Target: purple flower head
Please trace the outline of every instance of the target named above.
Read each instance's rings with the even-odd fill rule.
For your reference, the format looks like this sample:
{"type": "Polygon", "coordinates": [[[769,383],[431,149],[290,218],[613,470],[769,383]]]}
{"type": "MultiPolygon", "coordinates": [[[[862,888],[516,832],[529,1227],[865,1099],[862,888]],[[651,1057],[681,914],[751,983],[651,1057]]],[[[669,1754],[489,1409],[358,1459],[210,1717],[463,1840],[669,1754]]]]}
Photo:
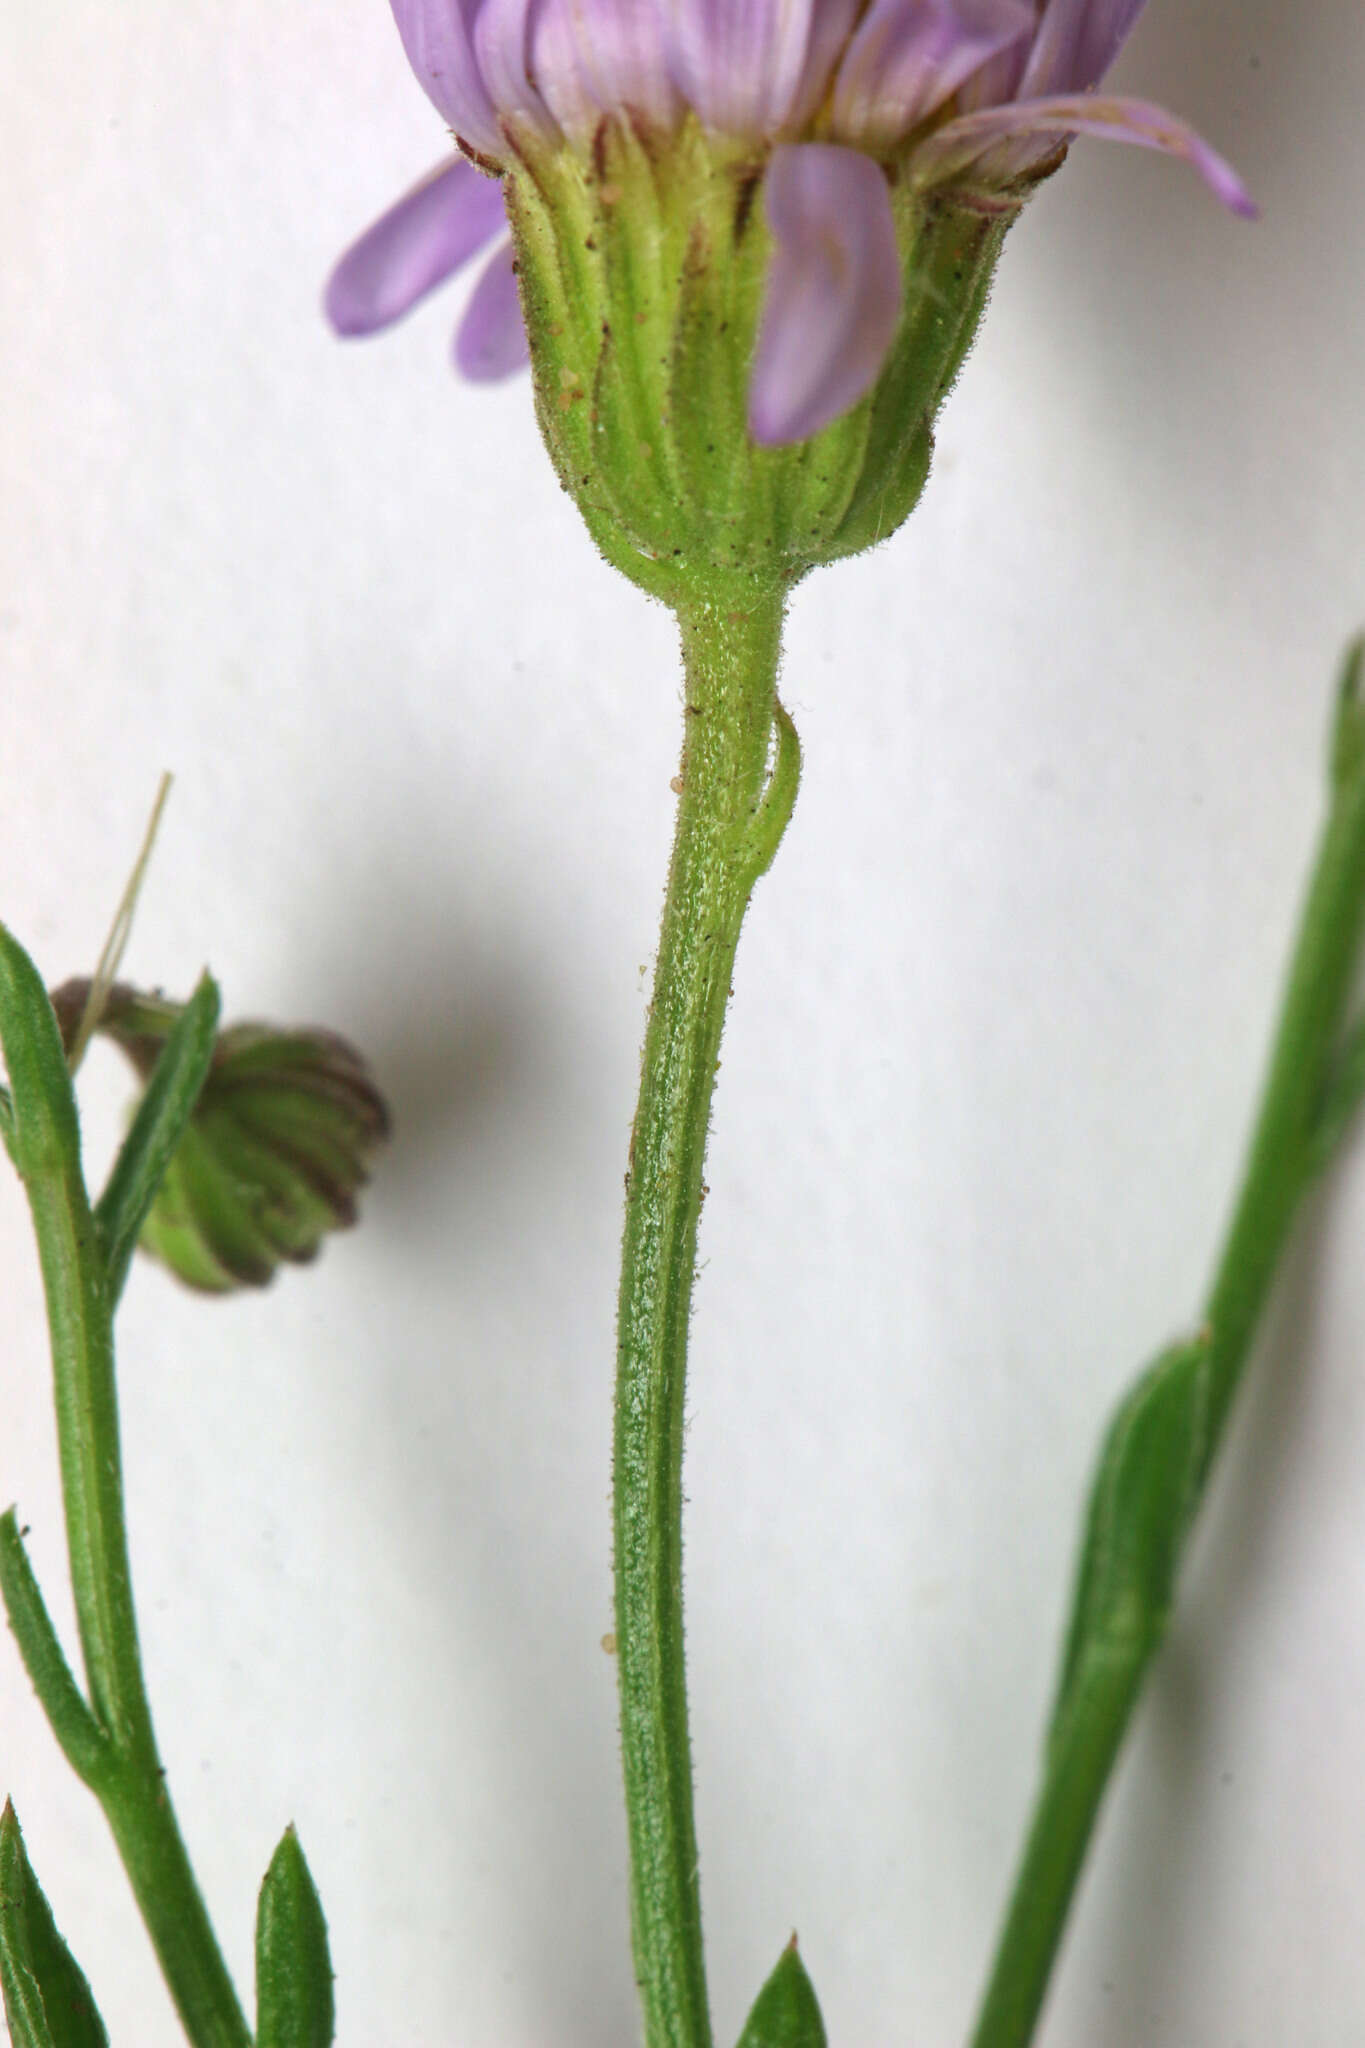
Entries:
{"type": "MultiPolygon", "coordinates": [[[[661,147],[693,122],[722,147],[750,149],[761,167],[772,260],[753,362],[750,425],[755,440],[771,447],[806,439],[857,404],[875,385],[894,339],[904,286],[888,173],[914,189],[956,190],[968,204],[1016,203],[1079,134],[1121,140],[1185,159],[1233,212],[1255,213],[1244,187],[1226,162],[1183,123],[1148,103],[1100,94],[1098,87],[1142,10],[1141,0],[509,0],[391,0],[398,29],[414,72],[465,152],[388,212],[341,261],[328,285],[327,313],[340,334],[371,333],[393,322],[504,230],[499,190],[465,160],[498,174],[558,150],[589,156],[604,121],[616,116],[661,147]]],[[[500,246],[472,298],[455,346],[459,367],[472,377],[504,376],[527,359],[508,252],[500,246]]]]}

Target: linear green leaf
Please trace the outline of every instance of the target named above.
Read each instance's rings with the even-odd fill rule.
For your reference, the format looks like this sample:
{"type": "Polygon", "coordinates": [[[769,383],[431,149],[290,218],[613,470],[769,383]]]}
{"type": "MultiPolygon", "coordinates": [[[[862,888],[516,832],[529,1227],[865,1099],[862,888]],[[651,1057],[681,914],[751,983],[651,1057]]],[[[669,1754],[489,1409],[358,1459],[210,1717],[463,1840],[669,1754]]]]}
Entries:
{"type": "Polygon", "coordinates": [[[110,1299],[118,1301],[138,1237],[199,1097],[212,1060],[220,1006],[218,988],[206,973],[171,1030],[94,1214],[105,1250],[110,1299]]]}
{"type": "Polygon", "coordinates": [[[1330,732],[1329,753],[1329,775],[1333,791],[1340,795],[1365,764],[1365,634],[1351,642],[1345,653],[1338,676],[1335,709],[1330,732]]]}
{"type": "Polygon", "coordinates": [[[257,2048],[330,2048],[334,2032],[333,1978],[323,1910],[296,1833],[292,1826],[285,1833],[268,1868],[259,1897],[256,1932],[257,2048]]]}
{"type": "Polygon", "coordinates": [[[0,1595],[26,1671],[64,1755],[83,1782],[92,1784],[108,1754],[109,1742],[74,1680],[49,1616],[11,1508],[0,1520],[0,1595]]]}
{"type": "Polygon", "coordinates": [[[80,1151],[77,1113],[61,1037],[43,983],[27,954],[4,926],[0,924],[0,1036],[10,1083],[5,1119],[9,1127],[7,1137],[17,1168],[24,1180],[58,1166],[65,1177],[80,1178],[80,1151]]]}
{"type": "Polygon", "coordinates": [[[752,2007],[737,2048],[826,2048],[826,2034],[813,1986],[799,1955],[794,1934],[752,2007]]]}
{"type": "Polygon", "coordinates": [[[802,768],[802,755],[799,737],[792,719],[780,701],[774,699],[774,759],[768,783],[750,828],[750,843],[756,881],[770,867],[791,816],[798,792],[802,768]]]}
{"type": "Polygon", "coordinates": [[[1144,1660],[1160,1639],[1172,1603],[1179,1558],[1205,1449],[1209,1339],[1204,1333],[1161,1354],[1122,1399],[1107,1431],[1093,1481],[1053,1723],[1053,1737],[1069,1711],[1078,1678],[1092,1656],[1132,1652],[1144,1660]]]}
{"type": "Polygon", "coordinates": [[[50,1909],[29,1862],[13,1807],[7,1802],[0,1820],[0,1980],[11,2039],[17,2048],[108,2048],[108,2039],[87,1981],[58,1932],[50,1909]]]}

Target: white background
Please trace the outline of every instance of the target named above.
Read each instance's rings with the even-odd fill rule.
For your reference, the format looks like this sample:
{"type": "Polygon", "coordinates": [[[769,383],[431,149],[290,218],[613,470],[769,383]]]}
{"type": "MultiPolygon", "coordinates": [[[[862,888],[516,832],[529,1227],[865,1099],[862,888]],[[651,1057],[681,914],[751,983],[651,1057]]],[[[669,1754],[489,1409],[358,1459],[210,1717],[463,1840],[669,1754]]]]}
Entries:
{"type": "MultiPolygon", "coordinates": [[[[127,969],[178,992],[211,960],[233,1013],[333,1023],[370,1052],[397,1118],[360,1230],[262,1298],[208,1305],[139,1269],[119,1325],[131,1529],[147,1663],[173,1788],[233,1969],[248,1988],[254,1889],[285,1822],[296,1819],[331,1921],[343,2048],[604,2048],[636,2039],[616,1766],[607,1509],[615,1237],[680,729],[671,623],[598,564],[537,443],[526,387],[461,389],[444,360],[459,290],[372,345],[335,344],[316,307],[334,253],[443,149],[380,0],[14,0],[0,26],[0,702],[0,907],[52,981],[91,967],[163,765],[177,781],[127,969]]],[[[708,1174],[688,1447],[688,1613],[703,1879],[717,2035],[723,2045],[795,1925],[837,2048],[952,2048],[964,2038],[1033,1788],[1082,1485],[1101,1423],[1124,1380],[1196,1312],[1253,1102],[1291,921],[1320,813],[1324,713],[1340,645],[1365,617],[1365,25],[1358,0],[1155,0],[1118,80],[1191,116],[1236,160],[1265,207],[1261,226],[1232,222],[1178,166],[1085,143],[1013,235],[982,342],[945,414],[933,482],[911,526],[873,557],[812,580],[793,604],[785,682],[808,762],[794,826],[745,929],[708,1174]]],[[[1358,1148],[1305,1219],[1187,1575],[1184,1603],[1106,1816],[1041,2038],[1049,2048],[1339,2048],[1365,2025],[1365,1163],[1358,1148]]],[[[0,1764],[44,1882],[122,2048],[161,2048],[178,2034],[94,1805],[60,1765],[12,1650],[0,1642],[0,1764]]],[[[40,1306],[23,1202],[0,1183],[0,1496],[19,1501],[46,1591],[68,1618],[40,1306]]],[[[127,1091],[113,1055],[96,1054],[83,1087],[106,1149],[127,1091]]]]}

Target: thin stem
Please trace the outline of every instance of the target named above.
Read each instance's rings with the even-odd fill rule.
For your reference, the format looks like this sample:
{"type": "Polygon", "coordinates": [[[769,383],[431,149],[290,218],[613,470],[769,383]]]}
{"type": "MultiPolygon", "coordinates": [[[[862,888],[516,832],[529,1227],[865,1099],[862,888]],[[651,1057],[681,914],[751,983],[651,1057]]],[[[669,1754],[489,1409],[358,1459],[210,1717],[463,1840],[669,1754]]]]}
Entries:
{"type": "MultiPolygon", "coordinates": [[[[1040,1791],[973,2039],[973,2048],[1023,2048],[1031,2040],[1102,1799],[1148,1667],[1164,1630],[1181,1546],[1200,1505],[1276,1270],[1303,1194],[1321,1161],[1324,1117],[1332,1119],[1342,1106],[1332,1085],[1341,1072],[1340,1046],[1365,924],[1365,768],[1339,774],[1303,913],[1244,1177],[1207,1302],[1202,1337],[1184,1362],[1199,1381],[1182,1438],[1161,1447],[1160,1457],[1183,1464],[1175,1483],[1154,1492],[1136,1468],[1128,1476],[1136,1509],[1128,1535],[1141,1551],[1119,1590],[1125,1602],[1120,1654],[1111,1656],[1114,1615],[1102,1615],[1078,1643],[1073,1623],[1071,1661],[1078,1675],[1064,1678],[1040,1791]],[[1153,1518],[1152,1499],[1167,1503],[1153,1518]],[[1163,1548],[1169,1562],[1151,1566],[1163,1548]]],[[[1080,1586],[1095,1567],[1093,1508],[1090,1548],[1083,1552],[1080,1586]]],[[[1355,719],[1353,700],[1340,715],[1355,719]]]]}
{"type": "Polygon", "coordinates": [[[67,1665],[10,1510],[0,1521],[0,1593],[26,1668],[58,1742],[74,1771],[99,1799],[113,1833],[146,1926],[190,2039],[203,2048],[240,2048],[248,2039],[178,1827],[154,1745],[143,1755],[131,1755],[108,1737],[84,1700],[67,1665]]]}
{"type": "Polygon", "coordinates": [[[81,1175],[73,1115],[69,1145],[48,1100],[37,1102],[22,1086],[8,1039],[6,1045],[16,1097],[20,1165],[36,1237],[47,1307],[60,1467],[74,1602],[83,1661],[95,1716],[113,1743],[130,1755],[151,1753],[150,1717],[139,1658],[124,1521],[111,1313],[102,1249],[81,1175]]]}
{"type": "Polygon", "coordinates": [[[76,1109],[57,1023],[31,960],[0,927],[0,1033],[12,1091],[15,1159],[25,1186],[37,1242],[49,1323],[60,1469],[77,1625],[98,1744],[72,1702],[75,1684],[64,1664],[16,1536],[6,1547],[3,1590],[18,1642],[68,1755],[105,1810],[181,2020],[195,2048],[250,2048],[250,2035],[207,1917],[176,1822],[158,1753],[138,1648],[124,1512],[110,1296],[103,1239],[90,1209],[81,1167],[76,1109]]]}
{"type": "Polygon", "coordinates": [[[1243,1185],[1207,1303],[1206,1320],[1212,1332],[1209,1441],[1205,1469],[1212,1463],[1237,1388],[1250,1343],[1300,1198],[1311,1178],[1320,1116],[1345,1018],[1365,926],[1365,773],[1358,772],[1339,794],[1328,820],[1308,894],[1243,1185]]]}
{"type": "Polygon", "coordinates": [[[1082,1868],[1098,1808],[1145,1674],[1148,1652],[1145,1646],[1114,1657],[1087,1678],[1075,1711],[1049,1749],[1048,1766],[1035,1808],[1015,1885],[1006,1932],[973,2039],[978,2048],[1029,2043],[1043,2003],[1060,1933],[1082,1868]]]}
{"type": "Polygon", "coordinates": [[[752,887],[773,856],[795,798],[799,761],[794,732],[775,696],[784,595],[742,586],[680,609],[686,677],[685,731],[677,823],[631,1151],[620,1298],[614,1470],[617,1641],[623,1761],[631,1864],[632,1936],[649,2048],[710,2048],[684,1670],[681,1527],[685,1362],[710,1104],[738,936],[752,887]],[[777,756],[770,776],[767,760],[777,720],[777,756]]]}
{"type": "Polygon", "coordinates": [[[197,2048],[251,2048],[251,2034],[226,1967],[180,1831],[160,1761],[122,1757],[93,1785],[117,1845],[130,1885],[188,2040],[197,2048]]]}

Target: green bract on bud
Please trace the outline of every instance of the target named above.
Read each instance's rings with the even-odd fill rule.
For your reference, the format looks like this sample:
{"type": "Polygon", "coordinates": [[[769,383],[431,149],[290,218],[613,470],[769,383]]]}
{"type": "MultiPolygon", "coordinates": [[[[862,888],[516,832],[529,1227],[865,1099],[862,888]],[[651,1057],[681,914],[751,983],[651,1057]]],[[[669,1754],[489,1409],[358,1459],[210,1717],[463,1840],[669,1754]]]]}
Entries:
{"type": "MultiPolygon", "coordinates": [[[[282,1261],[305,1262],[315,1257],[326,1234],[355,1222],[357,1193],[368,1177],[369,1163],[389,1128],[388,1112],[362,1058],[341,1036],[319,1029],[287,1030],[248,1021],[218,1034],[206,1079],[141,1231],[139,1245],[188,1285],[214,1293],[267,1284],[282,1261]]],[[[96,1029],[123,1049],[144,1082],[148,1082],[184,1006],[116,983],[106,994],[96,1029]]],[[[79,979],[64,984],[51,998],[65,1042],[72,1045],[90,997],[90,983],[79,979]]]]}
{"type": "Polygon", "coordinates": [[[556,467],[610,561],[652,590],[668,585],[668,571],[736,573],[786,587],[814,566],[860,550],[894,531],[914,507],[929,470],[933,421],[975,335],[1003,237],[1023,198],[965,199],[949,190],[924,191],[905,178],[889,188],[903,288],[880,372],[862,399],[806,440],[762,446],[751,431],[751,377],[773,257],[773,231],[759,190],[764,161],[688,122],[673,137],[647,139],[624,123],[603,124],[593,153],[540,151],[509,169],[504,182],[516,245],[539,419],[556,467]]]}

